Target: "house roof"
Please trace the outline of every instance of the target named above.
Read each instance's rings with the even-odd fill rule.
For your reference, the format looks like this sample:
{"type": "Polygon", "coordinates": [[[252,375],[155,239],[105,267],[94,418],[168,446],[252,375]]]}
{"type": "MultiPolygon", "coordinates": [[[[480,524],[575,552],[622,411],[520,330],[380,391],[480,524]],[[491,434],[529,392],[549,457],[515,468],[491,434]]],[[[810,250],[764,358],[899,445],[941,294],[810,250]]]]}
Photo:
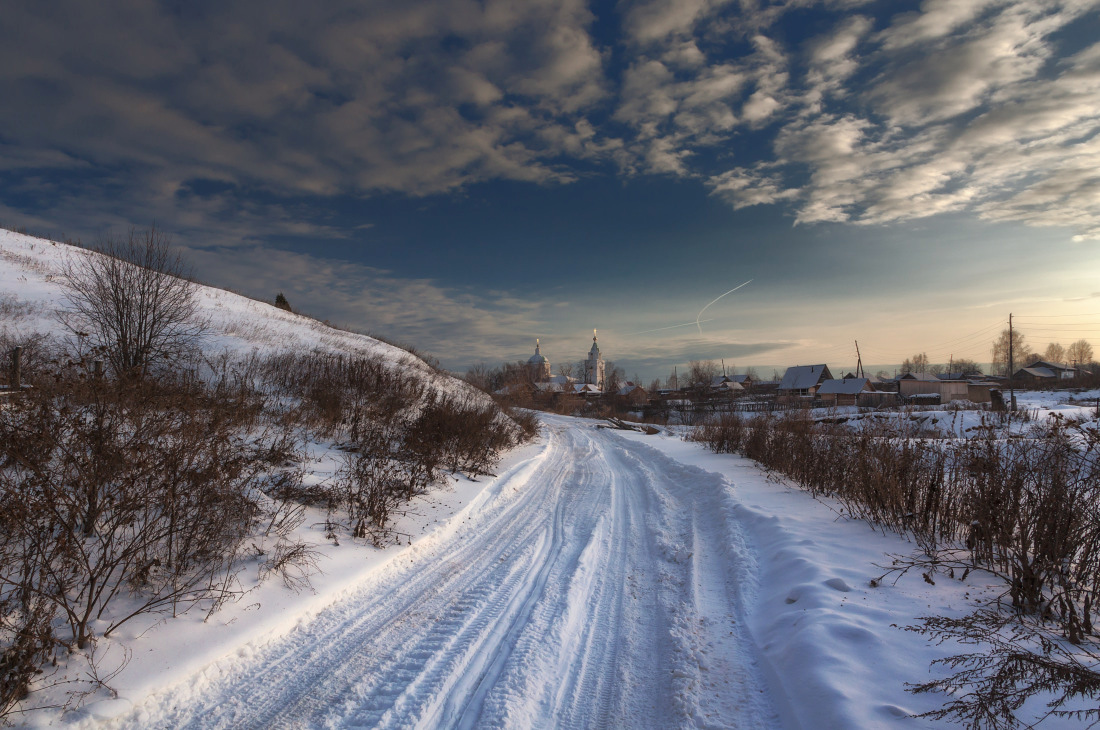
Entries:
{"type": "Polygon", "coordinates": [[[732,380],[729,380],[713,386],[716,390],[739,391],[744,390],[744,386],[739,383],[732,380]]]}
{"type": "Polygon", "coordinates": [[[822,379],[831,377],[826,364],[822,364],[803,366],[794,366],[787,369],[779,386],[779,390],[802,390],[816,387],[822,379]]]}
{"type": "Polygon", "coordinates": [[[1025,367],[1017,371],[1017,375],[1024,373],[1040,378],[1053,378],[1057,377],[1056,373],[1049,368],[1045,367],[1025,367]]]}
{"type": "Polygon", "coordinates": [[[823,381],[817,392],[819,394],[838,394],[853,395],[870,389],[868,378],[847,378],[845,379],[830,379],[823,381]]]}
{"type": "Polygon", "coordinates": [[[1051,370],[1052,372],[1067,371],[1071,371],[1076,370],[1073,368],[1043,360],[1037,360],[1029,365],[1030,368],[1045,368],[1051,370]]]}
{"type": "Polygon", "coordinates": [[[747,374],[737,374],[735,375],[728,376],[728,379],[732,381],[743,385],[747,382],[751,382],[751,377],[747,374]]]}
{"type": "Polygon", "coordinates": [[[941,380],[940,378],[932,374],[926,373],[918,373],[908,372],[898,377],[898,380],[913,380],[927,382],[937,382],[941,380]]]}

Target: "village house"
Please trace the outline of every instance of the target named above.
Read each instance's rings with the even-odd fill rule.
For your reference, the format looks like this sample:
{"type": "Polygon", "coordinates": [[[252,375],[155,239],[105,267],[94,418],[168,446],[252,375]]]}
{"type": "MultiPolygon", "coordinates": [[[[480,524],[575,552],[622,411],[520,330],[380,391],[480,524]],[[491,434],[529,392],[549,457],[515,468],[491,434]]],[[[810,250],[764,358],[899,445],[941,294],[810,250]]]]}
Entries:
{"type": "Polygon", "coordinates": [[[617,392],[618,396],[633,405],[642,405],[648,402],[648,394],[644,388],[630,381],[628,381],[621,386],[617,392]]]}
{"type": "Polygon", "coordinates": [[[817,396],[824,405],[835,406],[846,406],[861,405],[860,400],[861,394],[869,394],[877,392],[867,378],[824,379],[817,390],[817,396]]]}
{"type": "Polygon", "coordinates": [[[812,398],[816,396],[818,389],[823,381],[833,379],[828,366],[823,364],[804,366],[795,366],[787,369],[778,387],[779,398],[812,398]]]}
{"type": "Polygon", "coordinates": [[[925,400],[931,400],[941,403],[947,403],[954,400],[970,400],[967,380],[943,380],[933,374],[908,372],[898,378],[899,394],[902,398],[925,400]],[[938,396],[938,400],[932,396],[938,396]]]}
{"type": "Polygon", "coordinates": [[[1030,365],[1019,369],[1013,375],[1013,379],[1036,381],[1048,381],[1074,378],[1079,374],[1077,369],[1043,360],[1037,360],[1030,365]]]}

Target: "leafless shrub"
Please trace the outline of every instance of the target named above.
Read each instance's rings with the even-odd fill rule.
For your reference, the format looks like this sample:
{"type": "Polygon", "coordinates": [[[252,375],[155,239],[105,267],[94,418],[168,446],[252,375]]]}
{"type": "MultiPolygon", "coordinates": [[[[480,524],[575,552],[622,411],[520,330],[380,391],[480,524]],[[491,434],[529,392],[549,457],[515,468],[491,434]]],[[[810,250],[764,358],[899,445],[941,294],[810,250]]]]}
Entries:
{"type": "Polygon", "coordinates": [[[61,280],[66,291],[65,309],[59,316],[61,324],[75,337],[78,344],[88,338],[91,348],[101,348],[116,374],[141,375],[151,366],[160,363],[172,363],[192,348],[205,329],[198,316],[196,289],[182,260],[171,251],[169,239],[154,227],[142,234],[131,229],[126,239],[108,238],[88,252],[73,253],[62,263],[61,280]]]}
{"type": "Polygon", "coordinates": [[[539,422],[535,412],[527,409],[511,408],[506,410],[506,413],[519,428],[522,435],[522,440],[529,440],[538,435],[540,428],[539,422]]]}
{"type": "Polygon", "coordinates": [[[400,458],[400,443],[390,429],[380,427],[362,432],[358,446],[354,451],[346,453],[343,464],[334,481],[333,492],[337,503],[347,515],[352,535],[357,538],[369,539],[377,545],[381,545],[391,511],[397,505],[423,492],[437,475],[431,466],[400,458]]]}
{"type": "Polygon", "coordinates": [[[41,308],[37,305],[19,299],[13,294],[0,292],[0,318],[10,322],[33,315],[41,308]]]}
{"type": "Polygon", "coordinates": [[[1100,695],[1100,644],[1092,638],[1085,645],[1069,642],[1047,623],[1033,616],[984,607],[962,618],[925,616],[921,625],[906,627],[939,643],[950,641],[981,648],[934,661],[954,671],[948,677],[910,686],[915,693],[944,692],[952,698],[941,708],[925,713],[920,716],[963,723],[974,729],[1013,730],[1022,726],[1017,714],[1032,697],[1043,694],[1050,696],[1043,719],[1053,716],[1078,722],[1085,728],[1100,722],[1100,708],[1067,709],[1070,700],[1090,699],[1100,695]]]}
{"type": "Polygon", "coordinates": [[[282,539],[277,542],[273,554],[260,567],[261,580],[270,575],[276,575],[281,578],[285,587],[296,592],[311,588],[310,576],[319,571],[318,559],[322,555],[315,547],[300,540],[292,541],[282,539]]]}
{"type": "Polygon", "coordinates": [[[240,426],[250,409],[246,403],[223,401],[178,382],[155,381],[127,382],[61,377],[53,387],[40,387],[0,414],[0,498],[24,506],[3,536],[7,559],[0,567],[0,586],[20,589],[53,605],[68,624],[71,642],[83,649],[93,637],[92,624],[101,620],[105,636],[134,617],[145,613],[183,610],[199,601],[224,597],[239,566],[240,547],[260,514],[253,487],[261,465],[240,435],[240,426]],[[125,612],[115,610],[121,597],[127,597],[125,612]]]}
{"type": "Polygon", "coordinates": [[[18,702],[29,694],[32,682],[42,673],[41,667],[50,657],[57,646],[52,626],[55,610],[51,603],[27,590],[27,585],[0,587],[0,724],[12,712],[18,702]]]}

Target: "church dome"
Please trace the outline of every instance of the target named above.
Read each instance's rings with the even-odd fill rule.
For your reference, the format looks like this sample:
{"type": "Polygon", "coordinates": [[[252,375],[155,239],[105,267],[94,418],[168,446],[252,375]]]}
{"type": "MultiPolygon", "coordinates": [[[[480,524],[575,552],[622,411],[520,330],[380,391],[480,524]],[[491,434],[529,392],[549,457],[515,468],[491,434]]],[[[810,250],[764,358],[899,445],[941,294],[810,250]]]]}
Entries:
{"type": "Polygon", "coordinates": [[[540,349],[540,343],[536,339],[536,346],[534,355],[527,361],[527,366],[532,377],[537,381],[544,381],[549,379],[551,374],[551,364],[547,357],[542,355],[540,349]]]}
{"type": "Polygon", "coordinates": [[[545,363],[549,363],[548,358],[542,355],[540,351],[540,344],[539,340],[536,340],[535,354],[531,356],[527,362],[531,365],[536,365],[545,363]]]}

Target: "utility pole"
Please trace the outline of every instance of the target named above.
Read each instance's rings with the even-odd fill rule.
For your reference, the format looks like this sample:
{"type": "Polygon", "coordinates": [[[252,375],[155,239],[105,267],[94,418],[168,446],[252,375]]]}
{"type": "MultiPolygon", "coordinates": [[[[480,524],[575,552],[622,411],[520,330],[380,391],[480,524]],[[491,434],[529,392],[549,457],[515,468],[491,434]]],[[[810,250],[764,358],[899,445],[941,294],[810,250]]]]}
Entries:
{"type": "Polygon", "coordinates": [[[862,364],[861,357],[858,345],[858,341],[854,341],[857,354],[857,359],[856,376],[860,378],[864,377],[862,364]]]}
{"type": "Polygon", "coordinates": [[[1014,368],[1014,358],[1013,360],[1014,351],[1013,316],[1010,312],[1009,321],[1009,361],[1008,374],[1010,389],[1010,411],[1016,412],[1016,398],[1014,392],[1014,384],[1013,380],[1014,368]]]}

